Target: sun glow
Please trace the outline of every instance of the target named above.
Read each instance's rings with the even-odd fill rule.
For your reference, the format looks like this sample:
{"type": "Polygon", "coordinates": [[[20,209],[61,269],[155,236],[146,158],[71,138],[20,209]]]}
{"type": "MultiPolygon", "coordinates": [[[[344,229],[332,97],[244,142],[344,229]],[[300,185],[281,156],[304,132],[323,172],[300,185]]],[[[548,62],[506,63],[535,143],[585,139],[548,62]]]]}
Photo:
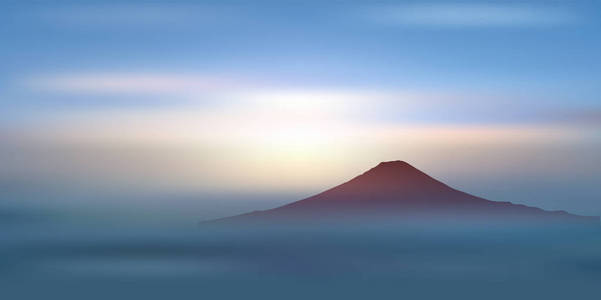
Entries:
{"type": "MultiPolygon", "coordinates": [[[[410,95],[394,94],[386,95],[365,91],[315,90],[274,90],[249,91],[241,94],[232,93],[227,97],[230,101],[208,106],[173,107],[169,108],[70,111],[43,121],[31,132],[21,136],[32,138],[42,144],[50,142],[70,151],[57,151],[58,157],[34,164],[35,159],[23,156],[35,173],[64,169],[66,180],[73,181],[70,174],[86,174],[81,178],[98,177],[94,182],[130,186],[138,184],[177,190],[194,189],[219,189],[233,186],[237,189],[293,189],[304,190],[338,182],[374,163],[402,158],[426,167],[453,167],[465,169],[466,165],[488,166],[499,171],[512,165],[506,161],[511,157],[516,164],[533,159],[534,150],[524,146],[532,143],[544,147],[570,139],[578,140],[584,133],[579,130],[532,126],[482,125],[444,125],[375,121],[363,117],[371,112],[393,105],[397,109],[411,112],[410,95]],[[494,158],[499,155],[507,159],[501,164],[494,158]],[[48,171],[34,169],[48,165],[48,171]],[[134,157],[129,153],[140,153],[134,157]]],[[[23,169],[23,164],[15,164],[15,169],[23,169]]],[[[32,157],[40,156],[33,152],[32,157]]]]}

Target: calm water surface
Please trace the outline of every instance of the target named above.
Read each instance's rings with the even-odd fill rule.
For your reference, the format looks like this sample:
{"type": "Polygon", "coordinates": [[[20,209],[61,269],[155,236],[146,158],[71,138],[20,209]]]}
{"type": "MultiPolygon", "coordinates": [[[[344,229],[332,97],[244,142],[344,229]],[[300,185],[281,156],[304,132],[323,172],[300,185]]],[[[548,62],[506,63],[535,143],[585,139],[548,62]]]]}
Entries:
{"type": "Polygon", "coordinates": [[[51,222],[17,223],[4,224],[0,232],[0,291],[10,299],[239,299],[397,299],[402,296],[412,299],[574,299],[598,297],[601,280],[601,230],[596,228],[503,229],[499,228],[429,229],[421,228],[365,228],[307,229],[223,228],[142,226],[74,224],[55,224],[51,222]]]}

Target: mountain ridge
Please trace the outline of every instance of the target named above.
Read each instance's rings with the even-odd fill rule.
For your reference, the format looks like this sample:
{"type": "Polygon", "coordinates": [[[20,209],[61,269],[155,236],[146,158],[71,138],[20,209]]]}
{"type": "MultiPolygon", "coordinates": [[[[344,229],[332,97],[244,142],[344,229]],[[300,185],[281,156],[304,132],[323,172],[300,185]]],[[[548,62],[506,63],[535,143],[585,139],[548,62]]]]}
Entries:
{"type": "Polygon", "coordinates": [[[520,204],[492,201],[457,190],[435,179],[404,161],[398,160],[383,162],[346,182],[310,197],[268,210],[256,211],[235,216],[214,220],[219,222],[242,221],[288,221],[292,220],[311,221],[356,220],[370,218],[375,220],[392,219],[398,220],[440,218],[455,220],[478,219],[493,219],[503,222],[510,222],[515,220],[544,222],[599,223],[599,216],[581,216],[568,213],[562,210],[549,211],[520,204]]]}

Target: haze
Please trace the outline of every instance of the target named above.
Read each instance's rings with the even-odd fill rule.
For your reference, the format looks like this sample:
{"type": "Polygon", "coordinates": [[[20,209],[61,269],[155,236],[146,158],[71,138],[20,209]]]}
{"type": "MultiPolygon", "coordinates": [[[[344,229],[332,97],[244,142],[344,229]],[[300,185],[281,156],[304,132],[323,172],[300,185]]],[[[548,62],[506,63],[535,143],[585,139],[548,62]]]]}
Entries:
{"type": "Polygon", "coordinates": [[[1,5],[0,64],[0,181],[3,208],[33,208],[111,214],[149,212],[197,218],[219,217],[297,200],[343,182],[381,161],[403,159],[450,185],[492,200],[513,202],[589,215],[601,215],[601,174],[601,59],[601,6],[593,2],[472,2],[450,3],[394,2],[303,3],[181,2],[166,4],[129,1],[75,3],[70,1],[34,2],[19,1],[1,5]]]}

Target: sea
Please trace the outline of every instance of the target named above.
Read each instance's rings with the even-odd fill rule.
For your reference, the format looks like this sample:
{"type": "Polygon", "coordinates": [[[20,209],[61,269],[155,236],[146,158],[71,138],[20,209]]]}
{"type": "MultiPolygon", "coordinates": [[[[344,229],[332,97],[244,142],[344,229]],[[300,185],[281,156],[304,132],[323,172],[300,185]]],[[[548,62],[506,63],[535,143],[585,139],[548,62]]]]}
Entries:
{"type": "Polygon", "coordinates": [[[174,225],[138,222],[96,222],[17,219],[0,222],[0,299],[261,299],[572,299],[598,299],[601,291],[601,227],[593,226],[582,227],[540,226],[533,228],[510,226],[465,226],[455,228],[447,226],[411,226],[390,224],[386,226],[347,225],[336,227],[307,225],[303,226],[206,226],[196,223],[174,225]]]}

